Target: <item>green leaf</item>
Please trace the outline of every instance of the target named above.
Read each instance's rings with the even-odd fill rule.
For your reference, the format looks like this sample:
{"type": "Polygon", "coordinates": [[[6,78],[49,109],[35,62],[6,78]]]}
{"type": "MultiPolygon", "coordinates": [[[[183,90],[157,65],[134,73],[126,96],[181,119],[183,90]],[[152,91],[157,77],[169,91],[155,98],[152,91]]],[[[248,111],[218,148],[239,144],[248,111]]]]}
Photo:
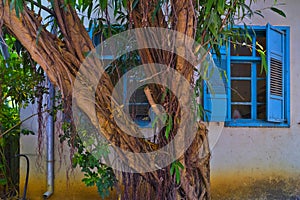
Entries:
{"type": "Polygon", "coordinates": [[[263,18],[264,18],[264,16],[260,10],[256,10],[255,12],[254,10],[254,14],[256,14],[263,18]]]}
{"type": "Polygon", "coordinates": [[[256,46],[258,46],[260,50],[263,50],[264,49],[262,45],[257,42],[256,41],[256,46]]]}
{"type": "Polygon", "coordinates": [[[152,14],[151,20],[152,20],[153,23],[155,19],[155,17],[156,15],[159,10],[160,8],[161,10],[161,6],[162,0],[159,0],[157,3],[156,7],[152,14]]]}
{"type": "Polygon", "coordinates": [[[173,162],[171,165],[170,174],[173,175],[175,170],[175,164],[173,162]]]}
{"type": "Polygon", "coordinates": [[[223,14],[224,12],[225,1],[223,0],[219,0],[217,6],[217,10],[219,14],[223,14]]]}
{"type": "Polygon", "coordinates": [[[210,1],[207,1],[205,12],[207,15],[209,13],[211,9],[214,2],[213,0],[208,0],[210,1]]]}
{"type": "Polygon", "coordinates": [[[177,185],[178,184],[180,183],[180,172],[178,168],[175,169],[175,176],[177,185]]]}
{"type": "Polygon", "coordinates": [[[178,161],[176,161],[177,166],[182,169],[184,169],[184,167],[182,163],[178,161]]]}
{"type": "Polygon", "coordinates": [[[10,12],[15,6],[15,0],[11,0],[10,5],[10,12]]]}
{"type": "Polygon", "coordinates": [[[167,122],[167,128],[166,126],[165,136],[167,140],[169,137],[169,135],[171,131],[173,123],[173,120],[171,115],[169,115],[167,122]]]}
{"type": "Polygon", "coordinates": [[[184,169],[184,167],[178,160],[176,161],[171,164],[170,173],[171,175],[174,175],[174,171],[175,173],[176,184],[179,184],[180,182],[180,177],[181,179],[180,174],[180,169],[184,169]]]}
{"type": "Polygon", "coordinates": [[[266,55],[265,52],[259,49],[257,49],[257,51],[260,55],[261,56],[262,64],[261,72],[259,73],[262,73],[263,68],[267,73],[268,69],[267,63],[266,59],[266,55]]]}
{"type": "Polygon", "coordinates": [[[127,8],[127,0],[122,0],[122,1],[124,8],[127,8]]]}
{"type": "Polygon", "coordinates": [[[27,129],[22,129],[21,132],[23,135],[34,135],[36,134],[32,131],[27,129]]]}
{"type": "Polygon", "coordinates": [[[6,185],[7,184],[7,180],[3,178],[1,178],[0,181],[0,185],[6,185]]]}
{"type": "Polygon", "coordinates": [[[19,19],[20,15],[20,11],[21,13],[23,10],[23,0],[16,0],[15,4],[17,4],[13,6],[15,6],[16,15],[19,19]]]}
{"type": "Polygon", "coordinates": [[[20,8],[21,13],[23,11],[24,7],[23,8],[24,4],[23,6],[23,0],[16,0],[16,5],[18,8],[19,10],[20,8]]]}
{"type": "Polygon", "coordinates": [[[139,1],[140,0],[134,0],[134,2],[132,4],[132,9],[135,9],[139,1]]]}
{"type": "Polygon", "coordinates": [[[158,121],[159,117],[157,116],[156,116],[153,121],[151,125],[152,125],[152,127],[153,129],[158,121]]]}
{"type": "Polygon", "coordinates": [[[87,14],[89,20],[91,17],[93,6],[91,4],[89,7],[88,5],[88,9],[87,14]]]}
{"type": "Polygon", "coordinates": [[[281,10],[275,7],[271,7],[271,10],[275,12],[284,17],[286,17],[285,13],[281,10]]]}
{"type": "Polygon", "coordinates": [[[108,0],[99,0],[99,2],[101,10],[105,10],[106,9],[108,4],[108,0]]]}

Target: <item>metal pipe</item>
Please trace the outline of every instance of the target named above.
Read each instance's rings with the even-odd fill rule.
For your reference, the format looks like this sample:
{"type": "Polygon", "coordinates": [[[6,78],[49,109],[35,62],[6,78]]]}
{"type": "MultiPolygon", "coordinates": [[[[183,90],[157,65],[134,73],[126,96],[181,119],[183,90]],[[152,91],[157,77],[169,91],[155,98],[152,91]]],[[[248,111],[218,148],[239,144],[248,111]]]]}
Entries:
{"type": "Polygon", "coordinates": [[[30,166],[29,163],[29,158],[24,154],[17,154],[16,157],[24,157],[26,160],[27,166],[26,173],[26,177],[24,186],[24,190],[23,193],[22,200],[26,200],[27,189],[28,185],[29,173],[30,166]]]}
{"type": "Polygon", "coordinates": [[[55,101],[55,89],[53,85],[51,84],[50,80],[48,80],[49,94],[49,98],[47,103],[47,107],[50,113],[48,117],[47,124],[46,133],[47,131],[47,191],[43,194],[43,198],[46,199],[50,197],[53,194],[54,190],[54,118],[53,114],[55,101]]]}
{"type": "MultiPolygon", "coordinates": [[[[0,50],[2,55],[4,59],[4,60],[8,60],[10,56],[8,49],[8,47],[3,37],[3,35],[0,35],[0,50]]],[[[5,63],[7,69],[8,68],[9,68],[8,62],[5,63]]]]}
{"type": "Polygon", "coordinates": [[[8,50],[7,45],[2,35],[0,35],[0,47],[1,53],[3,56],[5,60],[9,59],[10,56],[8,50]]]}

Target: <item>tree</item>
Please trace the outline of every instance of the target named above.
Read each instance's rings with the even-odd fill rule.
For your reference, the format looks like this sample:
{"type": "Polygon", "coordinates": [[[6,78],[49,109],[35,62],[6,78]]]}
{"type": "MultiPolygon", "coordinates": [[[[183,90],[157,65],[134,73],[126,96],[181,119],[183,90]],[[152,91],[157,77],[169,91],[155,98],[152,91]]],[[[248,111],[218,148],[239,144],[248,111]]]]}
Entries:
{"type": "MultiPolygon", "coordinates": [[[[118,23],[127,29],[146,27],[160,27],[174,30],[196,40],[208,52],[213,50],[219,55],[219,47],[227,43],[227,38],[237,36],[239,31],[229,28],[237,21],[254,14],[261,14],[260,11],[252,11],[250,7],[254,0],[250,0],[248,5],[245,0],[233,0],[229,1],[219,0],[202,1],[176,0],[167,1],[163,0],[117,0],[109,2],[105,0],[95,2],[90,0],[86,1],[52,0],[48,2],[15,0],[16,1],[2,1],[0,8],[1,26],[10,34],[16,37],[21,44],[30,54],[33,60],[41,66],[53,84],[59,87],[61,92],[67,121],[72,121],[71,112],[72,90],[76,75],[88,52],[92,50],[94,46],[83,23],[86,19],[90,21],[90,27],[94,26],[103,35],[105,29],[109,36],[113,34],[110,17],[112,12],[118,23]],[[57,35],[48,30],[54,25],[57,30],[57,35]],[[47,19],[42,19],[41,12],[49,13],[47,19]],[[92,18],[92,12],[96,13],[96,18],[92,18]],[[107,29],[104,28],[103,23],[107,24],[107,29]]],[[[125,191],[131,191],[132,198],[125,192],[122,199],[138,199],[140,195],[145,199],[144,191],[137,192],[138,183],[143,183],[148,194],[147,199],[175,199],[179,197],[186,199],[210,199],[209,172],[209,164],[210,156],[207,138],[207,132],[204,125],[199,123],[198,130],[194,140],[186,152],[176,161],[162,169],[146,173],[135,174],[123,173],[121,178],[125,186],[125,191]]],[[[166,87],[155,85],[150,85],[145,92],[149,102],[153,102],[163,105],[168,114],[171,125],[166,135],[167,127],[160,132],[160,139],[155,142],[130,136],[120,129],[114,120],[110,117],[113,113],[111,106],[111,97],[114,87],[114,79],[105,72],[101,78],[101,83],[96,91],[96,105],[97,123],[104,129],[103,134],[105,138],[114,144],[124,149],[134,152],[150,152],[168,143],[176,134],[179,120],[189,113],[179,114],[180,107],[174,94],[170,93],[166,87]]],[[[143,49],[138,51],[139,56],[142,63],[163,63],[176,70],[189,81],[191,87],[195,87],[193,78],[194,67],[183,58],[161,50],[149,49],[143,49]]],[[[72,132],[69,139],[74,142],[72,132]]],[[[138,40],[140,46],[145,40],[138,40]]],[[[280,9],[272,9],[280,14],[280,9]]],[[[183,40],[181,46],[185,45],[183,40]]]]}
{"type": "MultiPolygon", "coordinates": [[[[18,45],[17,47],[16,39],[8,34],[5,34],[0,41],[5,41],[5,45],[2,43],[0,47],[4,56],[0,56],[0,69],[1,73],[0,80],[0,177],[0,184],[2,187],[1,194],[1,198],[5,198],[18,193],[18,184],[19,174],[14,172],[18,171],[19,166],[15,155],[19,153],[19,138],[20,134],[29,134],[33,132],[23,129],[21,131],[20,126],[22,122],[20,119],[20,109],[25,107],[30,104],[35,102],[35,99],[42,96],[46,89],[39,83],[42,83],[44,77],[42,69],[38,68],[30,62],[30,56],[27,51],[22,51],[18,45]]],[[[38,100],[39,105],[43,103],[38,100]]]]}

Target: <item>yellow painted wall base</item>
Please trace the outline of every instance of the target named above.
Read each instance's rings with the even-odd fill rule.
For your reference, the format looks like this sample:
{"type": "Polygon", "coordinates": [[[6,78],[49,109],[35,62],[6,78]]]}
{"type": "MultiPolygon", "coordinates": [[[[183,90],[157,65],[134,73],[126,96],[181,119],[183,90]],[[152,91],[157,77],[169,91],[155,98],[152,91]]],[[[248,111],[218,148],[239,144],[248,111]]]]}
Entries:
{"type": "Polygon", "coordinates": [[[264,175],[250,175],[252,176],[246,174],[241,176],[239,175],[219,175],[215,176],[211,179],[212,199],[215,200],[251,200],[255,199],[260,200],[276,200],[274,199],[283,200],[293,200],[300,199],[300,175],[294,175],[282,172],[271,173],[269,172],[264,175]]]}

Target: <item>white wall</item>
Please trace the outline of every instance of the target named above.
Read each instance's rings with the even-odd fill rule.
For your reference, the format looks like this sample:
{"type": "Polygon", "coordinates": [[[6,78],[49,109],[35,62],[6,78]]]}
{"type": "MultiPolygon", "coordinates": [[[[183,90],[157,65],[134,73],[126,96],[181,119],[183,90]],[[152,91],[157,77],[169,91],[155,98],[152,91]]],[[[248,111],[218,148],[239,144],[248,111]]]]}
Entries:
{"type": "MultiPolygon", "coordinates": [[[[300,95],[299,79],[300,69],[300,52],[298,48],[300,40],[300,28],[299,24],[300,18],[300,0],[287,0],[283,6],[279,6],[285,13],[288,17],[284,18],[269,10],[263,10],[264,19],[258,16],[248,21],[248,25],[265,25],[268,23],[275,25],[290,26],[290,66],[291,86],[290,90],[291,96],[290,100],[291,120],[291,124],[290,128],[228,128],[224,128],[218,141],[212,152],[211,171],[212,185],[216,190],[221,191],[220,187],[227,188],[227,192],[234,188],[238,184],[246,185],[252,183],[256,180],[265,179],[273,179],[286,181],[288,179],[300,176],[300,123],[300,101],[299,103],[300,95]]],[[[275,1],[272,0],[260,1],[252,7],[254,8],[261,9],[270,5],[275,1]]],[[[279,4],[285,1],[278,1],[279,4]]],[[[294,190],[291,187],[289,191],[294,190]]]]}
{"type": "MultiPolygon", "coordinates": [[[[300,52],[297,45],[300,41],[300,0],[286,0],[286,5],[280,7],[286,14],[288,18],[284,18],[268,10],[263,10],[264,18],[258,16],[247,22],[252,25],[265,25],[269,22],[273,25],[279,25],[290,26],[291,35],[290,50],[291,90],[291,128],[224,128],[217,143],[214,147],[212,153],[211,168],[212,186],[215,198],[218,199],[227,195],[231,195],[232,199],[247,199],[246,192],[239,194],[235,193],[235,188],[250,187],[259,180],[267,180],[261,183],[273,183],[272,180],[283,180],[285,184],[288,179],[291,183],[294,177],[300,177],[300,123],[300,103],[298,103],[300,96],[300,87],[298,86],[300,73],[300,60],[300,52]]],[[[46,190],[45,160],[41,168],[37,167],[35,163],[36,159],[37,136],[26,136],[21,138],[21,152],[30,155],[31,159],[31,172],[29,189],[29,193],[36,197],[37,200],[46,190]]],[[[56,173],[57,171],[55,182],[56,186],[55,191],[59,190],[63,196],[63,188],[68,188],[66,185],[66,174],[64,169],[58,170],[59,160],[56,156],[56,173]]],[[[273,0],[266,0],[266,2],[260,1],[252,7],[261,9],[274,2],[273,0]]],[[[84,188],[76,171],[71,182],[78,184],[84,188]]],[[[30,127],[36,130],[36,118],[27,122],[25,126],[30,127]]],[[[24,180],[24,176],[25,166],[23,160],[21,160],[21,184],[24,180]]],[[[288,195],[298,194],[294,186],[288,189],[288,195]]],[[[81,192],[75,187],[69,187],[69,192],[81,192]]],[[[64,152],[61,156],[68,160],[68,152],[64,152]]],[[[24,115],[28,114],[30,110],[26,110],[24,115]]],[[[62,165],[67,168],[67,163],[62,165]]],[[[258,184],[258,187],[264,187],[258,184]]],[[[284,1],[278,1],[279,3],[284,1]]]]}

